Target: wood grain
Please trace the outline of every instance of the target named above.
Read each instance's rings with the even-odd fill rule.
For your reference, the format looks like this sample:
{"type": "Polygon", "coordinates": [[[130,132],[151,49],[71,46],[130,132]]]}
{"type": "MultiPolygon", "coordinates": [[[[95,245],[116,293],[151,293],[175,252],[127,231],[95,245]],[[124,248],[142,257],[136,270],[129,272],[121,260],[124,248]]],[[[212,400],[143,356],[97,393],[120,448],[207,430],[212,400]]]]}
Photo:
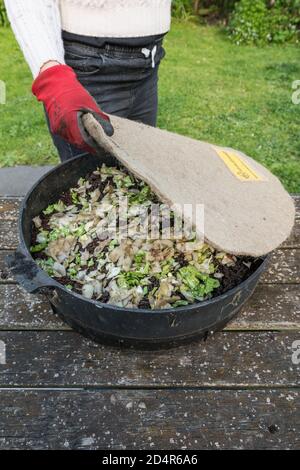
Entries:
{"type": "Polygon", "coordinates": [[[275,284],[278,283],[300,283],[300,249],[278,249],[270,255],[269,265],[267,270],[262,276],[260,280],[261,283],[275,284]]]}
{"type": "Polygon", "coordinates": [[[300,293],[299,284],[293,285],[269,285],[259,284],[254,293],[237,317],[229,324],[228,328],[237,329],[249,329],[258,330],[262,329],[266,330],[281,329],[299,329],[300,319],[299,315],[300,311],[300,293]]]}
{"type": "Polygon", "coordinates": [[[18,217],[20,204],[22,200],[22,198],[0,198],[0,217],[1,219],[10,220],[17,220],[18,217]]]}
{"type": "Polygon", "coordinates": [[[169,350],[149,351],[124,350],[99,345],[74,332],[0,332],[0,338],[6,345],[7,362],[0,367],[0,387],[70,387],[160,387],[216,387],[220,388],[237,387],[295,387],[300,385],[300,368],[292,363],[292,346],[294,341],[299,340],[299,333],[291,332],[272,333],[268,332],[224,332],[215,334],[207,340],[169,350]]]}
{"type": "Polygon", "coordinates": [[[144,449],[149,450],[194,449],[300,449],[300,428],[299,409],[296,404],[300,394],[294,390],[263,390],[100,390],[91,391],[83,390],[38,391],[28,390],[1,390],[0,395],[1,404],[0,415],[0,449],[144,449]]]}
{"type": "Polygon", "coordinates": [[[17,221],[20,198],[0,199],[0,339],[6,345],[6,364],[0,364],[0,449],[220,449],[300,449],[300,417],[299,406],[300,368],[292,362],[293,342],[299,340],[300,320],[300,196],[295,199],[297,210],[297,220],[292,235],[281,248],[272,254],[269,267],[253,295],[236,318],[227,326],[226,330],[200,342],[167,351],[145,352],[104,347],[88,340],[72,331],[53,314],[48,302],[41,296],[28,294],[17,285],[7,270],[4,259],[17,244],[17,221]]]}

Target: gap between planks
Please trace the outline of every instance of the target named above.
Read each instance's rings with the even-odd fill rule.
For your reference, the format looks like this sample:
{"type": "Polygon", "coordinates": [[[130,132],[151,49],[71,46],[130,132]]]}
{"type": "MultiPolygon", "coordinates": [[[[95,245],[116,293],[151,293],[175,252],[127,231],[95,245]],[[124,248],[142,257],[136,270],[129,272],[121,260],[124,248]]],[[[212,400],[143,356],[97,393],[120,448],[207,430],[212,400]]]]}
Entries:
{"type": "Polygon", "coordinates": [[[251,385],[245,384],[239,384],[237,385],[233,384],[198,386],[190,386],[182,385],[166,386],[159,384],[150,386],[148,385],[131,385],[123,386],[110,384],[106,386],[103,385],[99,386],[88,386],[77,387],[64,385],[63,387],[47,386],[28,386],[24,385],[15,387],[9,386],[6,387],[2,385],[0,387],[0,393],[9,391],[18,392],[29,392],[33,391],[42,392],[48,391],[59,392],[91,392],[124,391],[176,391],[204,391],[202,392],[211,391],[232,391],[236,392],[257,391],[267,391],[271,390],[278,391],[285,391],[290,390],[296,392],[300,392],[300,385],[280,385],[272,384],[268,385],[252,384],[251,385]]]}

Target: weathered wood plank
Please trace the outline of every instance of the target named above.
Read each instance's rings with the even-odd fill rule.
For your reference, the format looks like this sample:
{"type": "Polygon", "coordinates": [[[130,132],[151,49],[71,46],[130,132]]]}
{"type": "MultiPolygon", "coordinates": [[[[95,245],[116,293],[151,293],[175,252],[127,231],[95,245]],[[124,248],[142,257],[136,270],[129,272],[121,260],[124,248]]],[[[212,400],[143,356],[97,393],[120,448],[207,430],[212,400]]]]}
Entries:
{"type": "MultiPolygon", "coordinates": [[[[300,330],[300,285],[259,285],[253,295],[235,319],[228,325],[226,329],[231,330],[285,330],[296,329],[300,330]]],[[[43,300],[42,296],[32,295],[27,294],[22,288],[16,285],[0,285],[0,330],[38,329],[45,330],[70,329],[53,314],[48,302],[43,300]]]]}
{"type": "Polygon", "coordinates": [[[11,220],[16,220],[18,217],[19,209],[22,198],[0,198],[0,219],[11,220]]]}
{"type": "Polygon", "coordinates": [[[39,329],[43,330],[54,329],[70,329],[57,318],[53,313],[49,303],[42,295],[30,295],[18,285],[0,285],[0,329],[22,330],[25,329],[39,329]]]}
{"type": "Polygon", "coordinates": [[[14,278],[8,268],[6,259],[8,255],[12,254],[14,252],[11,250],[0,250],[0,284],[3,283],[14,283],[16,282],[14,278]]]}
{"type": "Polygon", "coordinates": [[[260,282],[263,283],[275,284],[276,283],[300,283],[300,249],[278,249],[270,255],[269,265],[267,270],[262,276],[260,282]]]}
{"type": "Polygon", "coordinates": [[[0,248],[6,250],[10,249],[14,249],[18,244],[18,239],[17,220],[11,219],[13,220],[0,219],[0,248]]]}
{"type": "MultiPolygon", "coordinates": [[[[300,249],[278,249],[271,256],[267,272],[262,276],[261,281],[263,283],[275,284],[276,283],[300,283],[300,249]]],[[[13,252],[9,250],[0,251],[0,283],[14,283],[15,281],[8,269],[6,261],[7,255],[13,252]]]]}
{"type": "Polygon", "coordinates": [[[300,323],[300,294],[299,285],[265,285],[261,284],[256,289],[254,293],[237,317],[228,325],[228,329],[246,329],[261,330],[276,329],[280,330],[289,329],[299,329],[300,323]]]}
{"type": "Polygon", "coordinates": [[[241,332],[225,332],[217,334],[207,340],[170,350],[150,351],[122,350],[99,345],[73,332],[24,332],[0,332],[0,338],[6,345],[6,364],[2,364],[0,370],[0,387],[85,387],[89,386],[106,387],[208,387],[224,388],[233,387],[295,387],[300,385],[300,368],[292,362],[293,342],[299,339],[299,333],[241,332]]]}
{"type": "Polygon", "coordinates": [[[0,395],[1,404],[0,415],[0,449],[7,449],[142,449],[147,450],[194,449],[300,449],[300,424],[299,409],[296,404],[300,394],[294,390],[229,390],[225,391],[209,390],[159,390],[154,393],[150,390],[55,391],[1,390],[0,395]]]}
{"type": "MultiPolygon", "coordinates": [[[[17,220],[13,214],[15,214],[15,210],[11,209],[7,211],[8,216],[4,211],[0,216],[0,249],[12,249],[16,247],[18,243],[17,226],[17,220]]],[[[297,212],[296,217],[295,225],[293,231],[291,235],[288,239],[283,245],[283,247],[296,248],[300,248],[300,196],[295,196],[294,199],[297,212]]],[[[5,205],[6,200],[2,200],[2,204],[5,205]]]]}

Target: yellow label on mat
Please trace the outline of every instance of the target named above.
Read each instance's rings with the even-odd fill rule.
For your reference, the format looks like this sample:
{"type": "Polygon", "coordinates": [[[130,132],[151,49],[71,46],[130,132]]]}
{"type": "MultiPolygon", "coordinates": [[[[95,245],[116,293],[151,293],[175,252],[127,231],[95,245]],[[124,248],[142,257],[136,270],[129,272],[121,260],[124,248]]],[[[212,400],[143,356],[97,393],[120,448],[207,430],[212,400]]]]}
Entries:
{"type": "Polygon", "coordinates": [[[242,181],[263,181],[266,179],[257,173],[238,155],[232,152],[218,148],[214,148],[219,156],[224,162],[229,169],[236,177],[242,181]]]}

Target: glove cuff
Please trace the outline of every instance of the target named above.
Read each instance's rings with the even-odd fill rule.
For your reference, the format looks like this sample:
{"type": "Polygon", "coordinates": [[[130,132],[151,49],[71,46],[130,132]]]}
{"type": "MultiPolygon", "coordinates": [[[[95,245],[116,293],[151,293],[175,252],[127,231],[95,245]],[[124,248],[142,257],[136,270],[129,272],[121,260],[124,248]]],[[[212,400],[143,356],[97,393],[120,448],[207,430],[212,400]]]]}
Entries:
{"type": "Polygon", "coordinates": [[[38,100],[43,100],[41,94],[45,89],[45,88],[49,83],[53,86],[58,85],[59,87],[59,82],[67,80],[77,80],[76,75],[72,68],[67,65],[59,64],[48,68],[39,74],[34,81],[32,85],[32,93],[36,96],[38,100]]]}

